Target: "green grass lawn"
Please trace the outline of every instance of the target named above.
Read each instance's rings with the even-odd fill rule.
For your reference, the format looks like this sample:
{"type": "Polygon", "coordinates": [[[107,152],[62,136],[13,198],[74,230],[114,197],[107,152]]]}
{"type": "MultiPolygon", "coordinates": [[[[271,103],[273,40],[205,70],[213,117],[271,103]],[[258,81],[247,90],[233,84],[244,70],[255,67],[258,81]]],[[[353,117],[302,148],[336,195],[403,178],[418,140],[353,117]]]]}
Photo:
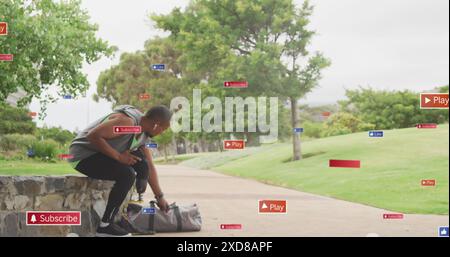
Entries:
{"type": "MultiPolygon", "coordinates": [[[[302,144],[303,160],[294,162],[289,161],[292,154],[292,144],[276,144],[219,153],[203,153],[176,156],[175,160],[183,165],[205,169],[211,169],[227,174],[254,179],[266,183],[345,200],[356,202],[403,213],[448,214],[449,190],[449,125],[441,125],[436,129],[418,129],[414,128],[385,131],[384,138],[369,138],[367,132],[308,141],[302,144]],[[328,159],[344,159],[361,160],[361,169],[339,168],[328,168],[328,159]],[[436,187],[423,187],[420,183],[422,179],[436,179],[436,187]]],[[[66,162],[48,163],[30,160],[22,161],[0,161],[0,175],[52,175],[79,174],[66,162]]],[[[161,164],[164,159],[160,158],[154,161],[161,164]]]]}
{"type": "Polygon", "coordinates": [[[436,129],[419,129],[413,128],[385,131],[384,138],[369,138],[367,132],[341,136],[325,138],[304,143],[302,146],[303,154],[308,157],[300,161],[288,162],[292,152],[292,146],[288,144],[277,144],[256,153],[213,168],[217,171],[232,175],[255,179],[262,182],[345,200],[355,202],[404,213],[443,214],[448,214],[449,206],[449,124],[441,125],[436,129]],[[345,168],[328,168],[328,159],[348,159],[361,161],[361,168],[357,169],[345,168]],[[420,184],[422,179],[435,179],[437,185],[433,187],[424,187],[420,184]]]}
{"type": "Polygon", "coordinates": [[[21,175],[25,176],[32,175],[56,175],[77,174],[81,174],[72,168],[67,162],[63,161],[58,161],[55,163],[48,163],[40,161],[32,160],[8,161],[0,160],[0,175],[21,175]]]}

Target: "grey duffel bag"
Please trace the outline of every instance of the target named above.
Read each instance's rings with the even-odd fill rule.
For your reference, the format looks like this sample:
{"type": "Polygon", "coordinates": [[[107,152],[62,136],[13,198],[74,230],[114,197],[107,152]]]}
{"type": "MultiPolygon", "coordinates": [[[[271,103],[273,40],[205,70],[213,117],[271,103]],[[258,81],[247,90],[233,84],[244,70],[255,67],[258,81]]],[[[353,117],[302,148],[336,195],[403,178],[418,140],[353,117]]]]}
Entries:
{"type": "Polygon", "coordinates": [[[126,215],[121,221],[121,225],[131,233],[140,234],[153,234],[156,232],[177,232],[200,231],[201,229],[202,222],[198,206],[195,204],[182,206],[178,206],[174,203],[170,205],[167,213],[164,212],[158,209],[154,201],[149,203],[151,205],[143,206],[135,204],[129,204],[127,208],[126,215]]]}

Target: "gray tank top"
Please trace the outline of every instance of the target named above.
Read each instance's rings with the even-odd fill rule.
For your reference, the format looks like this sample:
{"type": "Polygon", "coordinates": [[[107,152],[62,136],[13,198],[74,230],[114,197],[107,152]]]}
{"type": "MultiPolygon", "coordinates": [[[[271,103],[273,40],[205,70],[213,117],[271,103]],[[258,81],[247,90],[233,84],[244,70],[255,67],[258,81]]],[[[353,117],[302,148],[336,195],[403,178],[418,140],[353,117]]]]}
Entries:
{"type": "MultiPolygon", "coordinates": [[[[143,115],[139,110],[134,107],[130,105],[121,105],[114,109],[113,113],[99,119],[88,125],[88,127],[81,131],[72,142],[70,146],[69,153],[73,157],[67,160],[72,163],[77,163],[81,160],[91,156],[99,152],[86,138],[87,134],[94,128],[100,124],[110,115],[114,113],[122,113],[132,118],[133,120],[133,126],[138,126],[141,118],[143,115]]],[[[136,134],[126,134],[122,136],[112,139],[107,140],[109,145],[120,153],[121,153],[127,150],[134,150],[141,146],[152,142],[151,139],[146,136],[143,132],[137,141],[133,140],[136,134]]]]}

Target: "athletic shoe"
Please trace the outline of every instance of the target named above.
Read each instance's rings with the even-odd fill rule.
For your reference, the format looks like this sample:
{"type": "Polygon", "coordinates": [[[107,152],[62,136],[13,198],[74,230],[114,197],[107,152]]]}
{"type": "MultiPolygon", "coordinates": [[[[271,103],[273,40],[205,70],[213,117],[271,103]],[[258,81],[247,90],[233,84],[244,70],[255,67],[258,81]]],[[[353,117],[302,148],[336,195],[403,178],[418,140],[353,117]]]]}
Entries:
{"type": "Polygon", "coordinates": [[[100,227],[100,225],[97,229],[96,236],[99,237],[118,237],[131,236],[131,234],[119,226],[113,223],[110,223],[109,225],[105,227],[100,227]]]}

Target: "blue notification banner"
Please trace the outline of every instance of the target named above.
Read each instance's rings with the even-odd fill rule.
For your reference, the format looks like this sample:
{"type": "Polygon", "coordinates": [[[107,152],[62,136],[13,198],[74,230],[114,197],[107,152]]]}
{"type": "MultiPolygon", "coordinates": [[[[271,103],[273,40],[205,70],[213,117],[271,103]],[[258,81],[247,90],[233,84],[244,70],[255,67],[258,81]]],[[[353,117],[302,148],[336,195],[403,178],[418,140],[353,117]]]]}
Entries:
{"type": "Polygon", "coordinates": [[[143,208],[142,211],[143,214],[155,214],[155,208],[151,207],[147,208],[143,208]]]}
{"type": "Polygon", "coordinates": [[[293,129],[294,133],[303,133],[303,128],[295,128],[293,129]]]}
{"type": "Polygon", "coordinates": [[[145,147],[150,148],[157,148],[158,144],[157,146],[157,143],[150,143],[145,145],[147,146],[145,147]]]}
{"type": "Polygon", "coordinates": [[[383,137],[384,135],[383,131],[369,131],[369,137],[383,137]]]}
{"type": "Polygon", "coordinates": [[[165,64],[153,64],[152,67],[153,70],[165,70],[165,64]]]}

